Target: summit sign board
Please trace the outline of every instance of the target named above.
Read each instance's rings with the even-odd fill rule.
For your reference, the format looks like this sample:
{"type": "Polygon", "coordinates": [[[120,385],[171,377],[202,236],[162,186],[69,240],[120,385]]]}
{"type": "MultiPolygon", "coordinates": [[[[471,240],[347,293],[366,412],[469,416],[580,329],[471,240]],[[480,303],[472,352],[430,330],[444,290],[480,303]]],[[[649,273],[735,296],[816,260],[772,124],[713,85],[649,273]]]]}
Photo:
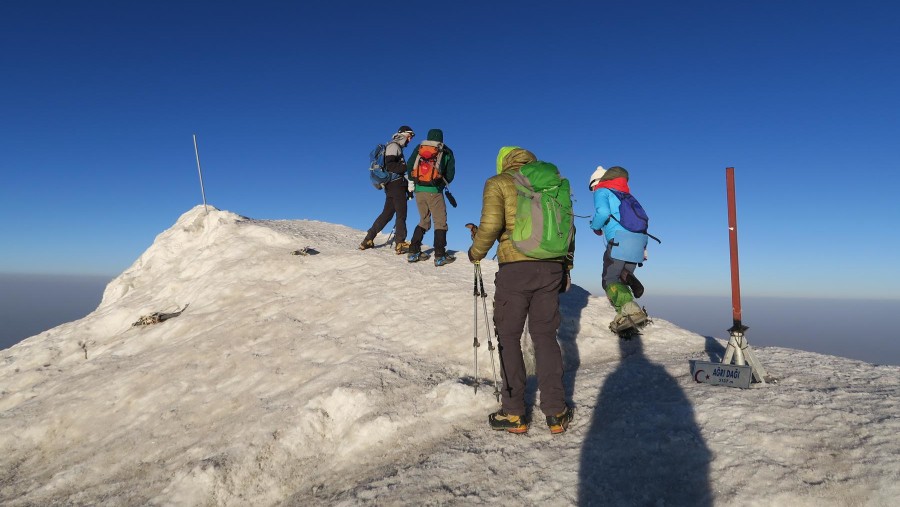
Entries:
{"type": "Polygon", "coordinates": [[[731,365],[702,361],[690,361],[691,373],[696,382],[728,386],[728,387],[749,388],[752,377],[752,368],[748,365],[731,365]]]}

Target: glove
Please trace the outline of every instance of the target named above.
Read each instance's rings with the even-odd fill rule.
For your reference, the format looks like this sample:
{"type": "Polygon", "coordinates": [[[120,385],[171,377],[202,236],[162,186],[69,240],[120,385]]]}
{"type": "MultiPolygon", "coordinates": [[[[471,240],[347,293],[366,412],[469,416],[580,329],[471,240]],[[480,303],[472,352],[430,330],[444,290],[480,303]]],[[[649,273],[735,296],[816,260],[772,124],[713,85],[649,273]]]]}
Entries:
{"type": "Polygon", "coordinates": [[[408,200],[412,200],[414,197],[414,193],[410,191],[407,191],[407,194],[408,200]]]}
{"type": "Polygon", "coordinates": [[[470,262],[474,264],[479,264],[480,261],[474,259],[470,248],[467,252],[467,256],[470,262]]]}
{"type": "Polygon", "coordinates": [[[415,188],[415,182],[412,180],[408,180],[408,192],[410,193],[414,192],[415,188]]]}
{"type": "Polygon", "coordinates": [[[470,229],[471,236],[472,240],[474,240],[478,230],[478,226],[472,223],[466,223],[465,227],[470,229]]]}
{"type": "Polygon", "coordinates": [[[597,236],[602,236],[603,234],[602,228],[601,230],[593,230],[594,234],[599,235],[597,236]]]}

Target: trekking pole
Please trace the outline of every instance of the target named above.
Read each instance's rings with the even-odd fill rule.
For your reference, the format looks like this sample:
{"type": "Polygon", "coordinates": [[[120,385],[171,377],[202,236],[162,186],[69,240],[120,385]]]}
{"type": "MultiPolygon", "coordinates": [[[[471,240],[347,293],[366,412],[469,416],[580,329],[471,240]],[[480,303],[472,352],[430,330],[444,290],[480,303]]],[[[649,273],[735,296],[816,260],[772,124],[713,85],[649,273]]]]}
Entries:
{"type": "Polygon", "coordinates": [[[474,387],[476,396],[479,383],[478,378],[478,349],[480,345],[478,338],[478,299],[479,295],[478,288],[478,262],[475,266],[473,286],[474,304],[474,339],[473,343],[474,359],[474,387]]]}
{"type": "Polygon", "coordinates": [[[486,302],[487,294],[484,288],[484,284],[480,264],[479,262],[476,266],[477,279],[480,285],[480,295],[482,299],[482,303],[485,325],[488,337],[488,349],[490,353],[491,362],[494,384],[494,394],[498,402],[500,402],[501,393],[497,379],[496,364],[495,366],[494,353],[495,348],[493,345],[491,337],[492,331],[490,324],[490,320],[488,319],[486,302]]]}
{"type": "Polygon", "coordinates": [[[395,225],[390,232],[386,243],[387,244],[389,245],[391,243],[391,239],[394,235],[394,234],[396,227],[395,225]]]}

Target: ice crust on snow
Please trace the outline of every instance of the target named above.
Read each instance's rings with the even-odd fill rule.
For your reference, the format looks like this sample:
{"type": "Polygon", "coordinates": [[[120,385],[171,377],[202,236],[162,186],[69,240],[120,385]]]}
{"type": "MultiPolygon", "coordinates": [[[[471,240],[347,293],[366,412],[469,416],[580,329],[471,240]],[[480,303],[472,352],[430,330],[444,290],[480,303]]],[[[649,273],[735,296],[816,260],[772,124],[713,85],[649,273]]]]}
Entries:
{"type": "MultiPolygon", "coordinates": [[[[201,205],[184,214],[131,266],[109,284],[98,308],[82,319],[53,328],[0,352],[0,502],[4,505],[139,505],[475,504],[499,501],[530,505],[896,505],[900,489],[900,368],[781,348],[753,348],[778,383],[741,390],[695,383],[687,370],[689,359],[721,360],[725,344],[656,319],[640,338],[624,343],[605,328],[614,315],[608,303],[576,286],[563,297],[559,340],[565,358],[567,392],[578,413],[568,433],[551,437],[536,409],[531,430],[524,437],[490,431],[486,414],[496,409],[485,329],[479,329],[479,392],[472,390],[474,324],[471,264],[461,261],[438,269],[430,263],[408,264],[388,247],[357,251],[363,232],[339,225],[305,220],[255,220],[201,205]],[[153,326],[131,327],[138,316],[180,309],[189,304],[184,314],[153,326]],[[319,253],[310,257],[290,254],[308,245],[319,253]]],[[[482,265],[490,298],[497,264],[486,260],[482,265]]],[[[601,260],[578,258],[576,262],[601,264],[601,260]]]]}

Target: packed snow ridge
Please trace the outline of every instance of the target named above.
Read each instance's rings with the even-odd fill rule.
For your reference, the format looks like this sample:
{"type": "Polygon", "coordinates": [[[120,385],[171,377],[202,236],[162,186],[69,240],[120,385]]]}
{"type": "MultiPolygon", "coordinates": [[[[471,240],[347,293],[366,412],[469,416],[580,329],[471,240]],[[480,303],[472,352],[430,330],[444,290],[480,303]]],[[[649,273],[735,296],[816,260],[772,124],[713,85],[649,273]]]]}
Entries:
{"type": "MultiPolygon", "coordinates": [[[[486,331],[478,330],[482,347],[474,349],[473,267],[465,259],[438,269],[430,263],[409,264],[386,246],[361,252],[356,247],[363,233],[343,226],[306,220],[261,221],[199,205],[181,216],[133,265],[109,284],[99,307],[83,319],[56,327],[0,352],[0,505],[463,505],[502,502],[513,505],[896,505],[900,488],[900,368],[780,348],[754,348],[759,359],[781,381],[744,390],[695,383],[689,373],[689,359],[721,360],[725,344],[656,319],[638,339],[623,342],[605,328],[614,314],[607,301],[576,286],[562,298],[563,323],[559,335],[566,366],[565,382],[577,415],[568,432],[552,437],[537,410],[530,431],[523,437],[489,430],[486,414],[496,409],[486,331]],[[140,318],[160,313],[172,317],[154,324],[133,326],[140,318]],[[479,390],[474,392],[474,357],[477,353],[479,390]]],[[[484,262],[486,286],[492,299],[496,262],[484,262]]]]}

